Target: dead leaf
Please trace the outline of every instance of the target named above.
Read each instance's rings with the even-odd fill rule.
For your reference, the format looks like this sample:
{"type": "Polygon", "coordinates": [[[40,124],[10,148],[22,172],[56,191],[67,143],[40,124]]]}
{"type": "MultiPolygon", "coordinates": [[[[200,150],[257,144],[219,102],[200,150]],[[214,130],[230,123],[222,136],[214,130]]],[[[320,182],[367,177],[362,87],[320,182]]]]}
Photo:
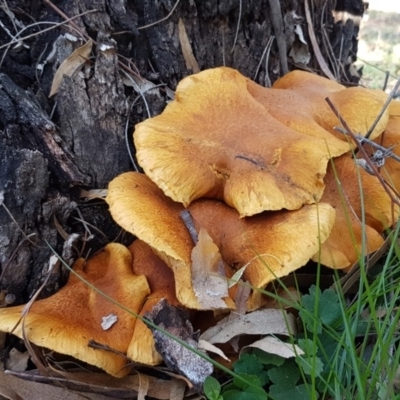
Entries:
{"type": "Polygon", "coordinates": [[[104,200],[106,198],[108,190],[106,189],[92,189],[88,190],[82,189],[80,192],[80,199],[85,200],[98,199],[102,199],[104,200]]]}
{"type": "Polygon", "coordinates": [[[8,399],[13,400],[77,400],[77,398],[82,398],[93,400],[111,400],[108,396],[103,395],[99,393],[94,394],[75,391],[72,391],[63,387],[58,387],[34,381],[25,381],[2,371],[0,371],[0,394],[8,399]]]}
{"type": "Polygon", "coordinates": [[[208,352],[211,352],[218,355],[225,360],[229,362],[230,362],[230,359],[225,355],[221,349],[208,342],[204,340],[199,340],[198,344],[198,348],[208,352]]]}
{"type": "Polygon", "coordinates": [[[335,77],[330,70],[325,60],[322,55],[320,48],[317,41],[313,26],[313,24],[308,0],[305,0],[304,4],[305,6],[305,11],[308,28],[309,35],[316,58],[321,69],[328,78],[334,81],[336,81],[335,77]]]}
{"type": "Polygon", "coordinates": [[[236,313],[241,314],[245,314],[247,310],[247,302],[250,296],[251,292],[251,288],[250,284],[244,284],[238,286],[234,299],[236,307],[236,313]]]}
{"type": "Polygon", "coordinates": [[[5,368],[12,371],[20,371],[18,372],[25,371],[27,368],[29,358],[29,354],[27,351],[23,352],[18,351],[15,347],[9,352],[9,357],[6,361],[5,364],[5,368]]]}
{"type": "Polygon", "coordinates": [[[147,394],[148,394],[150,382],[149,377],[148,375],[138,373],[139,379],[139,387],[137,400],[145,400],[147,394]]]}
{"type": "Polygon", "coordinates": [[[221,255],[218,248],[204,228],[200,228],[197,243],[193,249],[191,254],[192,264],[192,283],[193,289],[197,297],[199,303],[204,310],[223,308],[229,308],[223,299],[228,297],[228,281],[225,275],[224,267],[221,255]]]}
{"type": "Polygon", "coordinates": [[[196,73],[200,72],[200,69],[196,59],[194,56],[192,48],[188,38],[185,26],[183,21],[180,17],[178,24],[179,38],[181,46],[184,59],[186,64],[186,68],[192,70],[192,73],[196,73]]]}
{"type": "Polygon", "coordinates": [[[311,58],[311,54],[310,54],[308,45],[304,38],[304,35],[302,30],[301,25],[297,24],[295,27],[294,31],[296,35],[296,38],[289,53],[289,55],[293,60],[296,63],[307,65],[311,58]]]}
{"type": "Polygon", "coordinates": [[[245,315],[237,314],[233,312],[227,317],[221,320],[217,325],[206,330],[199,338],[205,340],[211,343],[226,343],[238,335],[246,335],[250,334],[257,335],[275,334],[288,335],[294,335],[296,332],[296,325],[294,316],[283,311],[274,309],[263,309],[245,315]]]}
{"type": "Polygon", "coordinates": [[[78,48],[68,57],[63,61],[57,70],[54,76],[50,92],[49,97],[51,97],[57,93],[63,79],[64,75],[71,76],[86,62],[90,55],[92,49],[93,43],[92,39],[89,39],[84,45],[78,48]]]}
{"type": "Polygon", "coordinates": [[[266,337],[251,344],[242,348],[240,356],[244,353],[249,352],[252,348],[256,348],[266,353],[273,354],[277,355],[284,358],[289,358],[294,357],[298,355],[304,355],[304,351],[296,345],[284,342],[275,337],[271,336],[266,336],[266,337]]]}
{"type": "MultiPolygon", "coordinates": [[[[6,397],[15,400],[19,399],[28,400],[76,400],[77,398],[98,400],[109,400],[113,398],[130,399],[136,398],[140,389],[140,380],[139,375],[129,375],[123,378],[116,378],[104,373],[63,371],[62,376],[43,376],[37,371],[32,371],[20,373],[5,373],[0,370],[0,394],[6,393],[6,389],[18,397],[6,397]]],[[[176,387],[187,387],[181,380],[172,377],[167,380],[154,377],[149,375],[145,377],[149,382],[147,396],[161,400],[168,400],[172,398],[172,394],[176,392],[176,387]]],[[[141,374],[142,379],[145,374],[141,374]]]]}

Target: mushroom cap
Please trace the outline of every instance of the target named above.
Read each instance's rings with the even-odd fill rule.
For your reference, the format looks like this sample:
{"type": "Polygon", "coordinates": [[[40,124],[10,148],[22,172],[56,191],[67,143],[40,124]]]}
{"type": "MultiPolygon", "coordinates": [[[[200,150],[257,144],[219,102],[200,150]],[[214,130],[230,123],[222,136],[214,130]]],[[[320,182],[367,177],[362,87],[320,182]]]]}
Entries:
{"type": "Polygon", "coordinates": [[[321,201],[331,204],[336,209],[336,220],[329,238],[322,246],[320,254],[312,258],[329,267],[340,269],[348,267],[359,259],[361,254],[368,254],[378,249],[383,244],[383,237],[379,234],[392,225],[398,214],[398,210],[394,210],[394,215],[392,215],[392,206],[390,198],[384,190],[377,178],[356,165],[350,154],[346,154],[331,161],[325,180],[326,187],[321,201]],[[363,235],[365,235],[365,247],[363,251],[363,235]],[[363,222],[363,212],[365,217],[365,226],[363,222]]]}
{"type": "MultiPolygon", "coordinates": [[[[255,288],[261,289],[276,278],[282,277],[302,266],[318,251],[319,247],[328,237],[334,222],[335,212],[331,206],[323,203],[303,207],[299,210],[291,211],[265,212],[255,216],[240,219],[237,211],[219,201],[202,199],[190,205],[189,210],[198,226],[205,229],[218,247],[224,261],[235,270],[248,264],[244,274],[244,279],[249,281],[255,288]]],[[[150,245],[173,270],[175,279],[177,297],[181,303],[189,308],[200,309],[199,305],[191,285],[191,257],[193,245],[188,232],[179,215],[184,206],[166,197],[162,192],[147,176],[133,172],[128,172],[117,177],[110,184],[106,200],[110,206],[110,211],[115,221],[126,230],[132,233],[150,245]]],[[[262,302],[260,291],[255,290],[247,305],[249,309],[258,308],[262,302]]]]}
{"type": "MultiPolygon", "coordinates": [[[[21,338],[25,337],[37,345],[53,350],[59,353],[70,355],[80,360],[96,366],[117,377],[122,377],[128,374],[130,369],[126,364],[126,358],[112,352],[88,347],[88,343],[92,339],[122,353],[126,353],[132,336],[136,318],[108,300],[91,288],[87,284],[71,273],[67,284],[51,297],[34,302],[30,308],[25,318],[25,329],[23,333],[22,322],[13,330],[20,319],[24,306],[19,306],[0,309],[0,330],[14,334],[21,338]],[[117,315],[117,321],[106,331],[101,326],[102,318],[111,314],[117,315]]],[[[74,263],[73,270],[80,276],[118,302],[137,314],[140,310],[145,298],[149,293],[149,288],[145,276],[137,276],[132,273],[131,264],[131,254],[127,248],[119,244],[108,244],[105,248],[87,261],[81,258],[74,263]]]]}
{"type": "MultiPolygon", "coordinates": [[[[389,120],[384,132],[381,136],[375,139],[376,142],[386,148],[393,146],[392,152],[400,158],[400,101],[394,101],[393,99],[389,106],[389,120]]],[[[384,166],[380,170],[381,174],[387,182],[393,186],[397,192],[400,193],[400,162],[392,158],[386,158],[384,166]]]]}
{"type": "MultiPolygon", "coordinates": [[[[359,87],[351,87],[339,92],[332,93],[329,97],[342,117],[346,122],[352,131],[363,136],[366,134],[381,111],[387,99],[387,94],[380,90],[376,90],[359,87]]],[[[389,120],[389,111],[385,110],[369,138],[372,140],[382,134],[389,120]]],[[[342,126],[332,111],[330,118],[322,119],[318,122],[328,130],[334,131],[334,126],[342,126]]]]}
{"type": "Polygon", "coordinates": [[[274,83],[273,88],[280,89],[295,89],[301,92],[307,93],[307,96],[313,94],[322,99],[329,94],[345,89],[346,87],[334,81],[318,75],[300,70],[295,70],[286,74],[274,83]]]}
{"type": "Polygon", "coordinates": [[[182,204],[174,202],[169,198],[145,175],[132,172],[126,172],[113,179],[109,184],[106,200],[109,206],[112,217],[120,226],[152,247],[155,252],[172,270],[174,275],[176,295],[182,305],[195,309],[201,309],[200,305],[189,282],[191,282],[190,257],[185,251],[193,247],[192,240],[185,226],[179,217],[179,213],[183,210],[182,204]]]}
{"type": "MultiPolygon", "coordinates": [[[[150,286],[151,294],[147,297],[139,315],[143,316],[153,308],[161,299],[165,299],[168,303],[174,306],[180,305],[175,294],[175,283],[172,271],[153,251],[146,243],[140,240],[135,240],[129,247],[133,260],[132,266],[134,274],[139,275],[145,275],[150,286]]],[[[156,365],[162,362],[162,357],[156,350],[154,344],[153,334],[144,322],[137,320],[134,329],[132,338],[127,351],[127,356],[134,361],[147,365],[156,365]]]]}
{"type": "Polygon", "coordinates": [[[201,72],[183,79],[178,85],[175,100],[168,105],[162,114],[137,125],[134,137],[138,161],[148,176],[173,200],[188,206],[193,200],[204,197],[222,199],[229,205],[237,209],[242,217],[256,214],[266,210],[297,209],[306,204],[313,204],[321,197],[324,187],[323,180],[329,158],[340,155],[349,150],[348,145],[335,139],[312,137],[298,132],[284,125],[271,115],[260,102],[256,101],[247,89],[247,79],[235,70],[223,67],[201,72]]]}
{"type": "MultiPolygon", "coordinates": [[[[304,134],[325,139],[331,148],[344,149],[349,149],[342,141],[349,141],[345,136],[333,129],[337,126],[341,126],[340,122],[328,104],[325,99],[329,97],[353,132],[365,135],[382,108],[387,97],[384,92],[377,90],[372,90],[359,87],[348,89],[328,79],[312,74],[300,71],[292,71],[276,82],[272,88],[265,88],[252,81],[247,80],[247,88],[251,95],[266,108],[269,113],[283,124],[295,130],[304,134]],[[336,137],[340,142],[336,142],[332,136],[336,137]]],[[[382,133],[388,120],[388,112],[385,112],[372,134],[372,139],[382,133]]]]}

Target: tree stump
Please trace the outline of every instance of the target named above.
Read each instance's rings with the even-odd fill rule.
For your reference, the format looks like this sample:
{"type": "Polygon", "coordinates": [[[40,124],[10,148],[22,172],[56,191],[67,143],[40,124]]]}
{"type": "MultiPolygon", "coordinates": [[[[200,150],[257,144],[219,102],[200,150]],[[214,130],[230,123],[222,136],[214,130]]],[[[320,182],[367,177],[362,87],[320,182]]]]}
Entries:
{"type": "MultiPolygon", "coordinates": [[[[71,262],[79,255],[88,256],[112,240],[132,241],[112,221],[103,201],[83,202],[80,189],[105,189],[113,177],[134,167],[127,148],[132,146],[132,133],[135,123],[161,112],[173,95],[173,90],[183,77],[200,70],[225,65],[234,68],[263,85],[271,85],[284,71],[299,68],[326,75],[326,70],[344,84],[356,84],[358,78],[351,68],[357,49],[357,25],[352,18],[334,23],[333,13],[334,0],[188,0],[184,1],[168,0],[59,0],[55,2],[31,0],[11,0],[0,11],[0,17],[4,27],[0,30],[1,62],[0,85],[0,306],[22,303],[28,300],[42,284],[48,275],[50,258],[54,250],[71,262]],[[80,68],[70,76],[65,76],[55,96],[48,98],[55,74],[61,63],[90,38],[94,41],[92,53],[80,68]]],[[[53,270],[40,296],[48,296],[65,283],[67,274],[61,263],[53,270]]],[[[341,10],[362,13],[362,0],[353,0],[339,3],[341,10]]]]}

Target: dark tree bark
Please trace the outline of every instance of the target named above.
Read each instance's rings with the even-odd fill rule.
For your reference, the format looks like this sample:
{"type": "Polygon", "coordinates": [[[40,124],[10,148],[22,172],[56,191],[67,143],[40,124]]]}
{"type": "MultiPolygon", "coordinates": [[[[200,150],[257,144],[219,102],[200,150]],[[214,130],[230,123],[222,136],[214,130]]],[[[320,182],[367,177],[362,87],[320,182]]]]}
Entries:
{"type": "MultiPolygon", "coordinates": [[[[86,14],[73,20],[74,26],[67,24],[39,34],[41,30],[52,27],[48,22],[63,22],[64,18],[46,2],[35,0],[8,0],[8,9],[0,8],[0,17],[4,27],[0,31],[1,60],[0,93],[0,305],[25,302],[38,289],[47,274],[51,252],[49,244],[61,255],[67,235],[79,234],[81,239],[73,241],[76,249],[86,257],[118,236],[120,229],[111,221],[105,204],[100,201],[81,202],[80,189],[102,189],[115,176],[132,168],[125,138],[125,127],[131,132],[135,123],[162,111],[180,79],[195,71],[222,65],[230,66],[264,85],[272,84],[286,69],[301,68],[323,74],[321,63],[314,54],[318,45],[327,68],[343,83],[356,83],[357,78],[350,73],[357,48],[357,25],[350,20],[335,23],[332,14],[334,0],[308,0],[311,15],[307,22],[304,0],[182,0],[174,10],[175,0],[54,0],[54,4],[69,17],[86,14]],[[80,71],[64,79],[56,96],[48,98],[55,72],[63,60],[90,37],[95,41],[92,54],[80,71]],[[17,37],[38,33],[18,43],[7,45],[15,35],[33,21],[43,22],[25,30],[17,37]],[[318,40],[312,45],[311,30],[318,40]],[[190,56],[186,40],[194,57],[190,56]]],[[[42,295],[48,295],[65,282],[66,276],[64,268],[55,269],[42,295]]],[[[362,0],[351,0],[346,7],[360,9],[362,0]]],[[[71,250],[70,243],[63,253],[71,250]]],[[[133,140],[129,132],[130,147],[133,140]]]]}

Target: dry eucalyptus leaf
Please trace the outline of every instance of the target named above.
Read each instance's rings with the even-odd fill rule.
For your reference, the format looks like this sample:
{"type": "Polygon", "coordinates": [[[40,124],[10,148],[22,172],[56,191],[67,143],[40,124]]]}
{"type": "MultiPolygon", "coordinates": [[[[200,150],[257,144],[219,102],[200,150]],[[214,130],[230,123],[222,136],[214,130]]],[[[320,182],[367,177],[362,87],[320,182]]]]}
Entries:
{"type": "Polygon", "coordinates": [[[49,97],[51,97],[57,93],[63,79],[64,75],[71,76],[86,62],[90,55],[92,49],[93,43],[92,39],[89,39],[84,45],[78,48],[68,57],[63,61],[57,70],[54,76],[50,92],[49,97]]]}
{"type": "Polygon", "coordinates": [[[221,349],[206,341],[200,339],[198,343],[198,348],[205,351],[210,352],[211,352],[218,355],[222,358],[229,362],[230,360],[224,353],[221,349]]]}
{"type": "Polygon", "coordinates": [[[15,400],[76,400],[82,398],[92,400],[110,400],[110,397],[104,395],[99,393],[91,393],[75,391],[62,387],[45,384],[37,381],[27,381],[11,375],[0,370],[0,395],[5,397],[6,399],[15,400]]]}
{"type": "MultiPolygon", "coordinates": [[[[35,400],[39,398],[42,400],[59,399],[76,400],[81,392],[85,393],[86,398],[99,400],[106,399],[110,400],[115,398],[128,399],[136,398],[140,389],[140,378],[138,374],[134,375],[129,375],[123,378],[116,378],[104,373],[63,371],[62,376],[44,376],[36,371],[32,371],[21,373],[5,374],[0,370],[0,394],[6,391],[3,386],[14,392],[21,397],[15,397],[15,399],[30,399],[35,400]],[[48,393],[41,387],[50,388],[47,397],[35,396],[30,397],[26,395],[32,387],[32,393],[48,393]],[[52,384],[56,386],[53,392],[53,388],[52,384]],[[51,393],[56,397],[50,397],[51,393]],[[66,393],[71,393],[67,397],[66,393]]],[[[151,376],[146,376],[149,383],[147,395],[151,398],[162,400],[169,400],[176,391],[176,387],[186,386],[182,381],[173,377],[167,380],[162,379],[151,376]]]]}
{"type": "Polygon", "coordinates": [[[200,69],[196,59],[193,53],[192,47],[189,40],[183,20],[180,17],[178,24],[179,39],[181,46],[184,59],[186,64],[186,68],[189,69],[194,73],[200,72],[200,69]]]}
{"type": "Polygon", "coordinates": [[[192,285],[198,301],[202,308],[206,310],[212,309],[229,308],[223,299],[229,296],[228,291],[228,281],[225,275],[224,267],[221,255],[218,248],[204,228],[200,228],[198,236],[198,241],[192,251],[191,257],[192,261],[192,285]]]}
{"type": "Polygon", "coordinates": [[[199,338],[205,340],[211,343],[226,343],[236,336],[254,334],[260,335],[273,334],[290,335],[296,333],[296,325],[294,316],[283,311],[275,309],[264,309],[243,315],[232,312],[231,314],[223,319],[216,325],[205,331],[199,338]]]}
{"type": "Polygon", "coordinates": [[[252,348],[256,348],[266,353],[273,354],[280,356],[284,358],[289,358],[304,354],[304,351],[296,345],[288,343],[283,342],[275,337],[271,336],[266,336],[266,337],[251,344],[242,348],[240,355],[249,352],[252,348]]]}

